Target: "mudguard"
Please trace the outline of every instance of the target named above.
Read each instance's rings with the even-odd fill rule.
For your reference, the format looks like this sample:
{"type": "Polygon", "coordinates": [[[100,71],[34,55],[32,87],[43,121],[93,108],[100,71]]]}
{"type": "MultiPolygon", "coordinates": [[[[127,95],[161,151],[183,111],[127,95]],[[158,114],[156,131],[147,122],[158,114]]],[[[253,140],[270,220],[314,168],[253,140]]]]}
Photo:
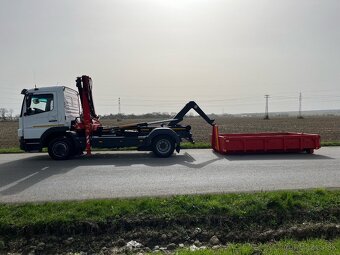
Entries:
{"type": "Polygon", "coordinates": [[[69,128],[65,126],[61,126],[63,127],[53,127],[48,129],[42,134],[40,138],[40,142],[42,146],[43,147],[47,146],[49,142],[51,137],[55,137],[63,135],[69,130],[69,128]]]}
{"type": "Polygon", "coordinates": [[[152,142],[153,138],[154,138],[159,135],[167,135],[174,139],[175,143],[176,143],[176,147],[179,147],[181,141],[180,137],[176,134],[176,132],[171,129],[167,127],[159,127],[161,128],[156,128],[151,131],[149,135],[145,138],[144,142],[144,146],[150,146],[152,142]]]}
{"type": "Polygon", "coordinates": [[[72,140],[76,149],[80,149],[82,148],[80,139],[79,138],[77,135],[77,133],[73,131],[69,131],[69,128],[64,126],[65,127],[54,127],[47,130],[43,133],[40,139],[41,146],[43,147],[47,147],[50,141],[54,138],[60,136],[65,136],[72,140]]]}

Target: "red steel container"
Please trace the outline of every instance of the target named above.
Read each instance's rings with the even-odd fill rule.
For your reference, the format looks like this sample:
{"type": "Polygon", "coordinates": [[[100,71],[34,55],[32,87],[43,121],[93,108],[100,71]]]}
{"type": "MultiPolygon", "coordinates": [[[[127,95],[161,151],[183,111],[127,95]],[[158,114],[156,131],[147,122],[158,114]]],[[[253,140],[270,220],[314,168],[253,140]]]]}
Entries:
{"type": "Polygon", "coordinates": [[[320,135],[316,134],[296,133],[251,133],[239,134],[235,133],[231,134],[218,134],[218,126],[214,125],[211,140],[212,148],[216,151],[223,154],[242,153],[264,153],[287,152],[302,152],[313,153],[315,149],[320,149],[320,135]]]}

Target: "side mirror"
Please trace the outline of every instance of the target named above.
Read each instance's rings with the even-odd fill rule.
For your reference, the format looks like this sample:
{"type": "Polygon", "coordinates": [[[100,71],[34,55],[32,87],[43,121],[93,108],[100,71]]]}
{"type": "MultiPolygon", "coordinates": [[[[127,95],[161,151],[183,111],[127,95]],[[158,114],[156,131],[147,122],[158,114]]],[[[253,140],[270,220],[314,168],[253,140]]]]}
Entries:
{"type": "Polygon", "coordinates": [[[35,104],[39,104],[40,102],[41,101],[37,98],[35,98],[31,101],[35,104]]]}
{"type": "Polygon", "coordinates": [[[24,116],[27,116],[32,115],[32,109],[31,108],[27,108],[25,114],[24,112],[24,116]]]}

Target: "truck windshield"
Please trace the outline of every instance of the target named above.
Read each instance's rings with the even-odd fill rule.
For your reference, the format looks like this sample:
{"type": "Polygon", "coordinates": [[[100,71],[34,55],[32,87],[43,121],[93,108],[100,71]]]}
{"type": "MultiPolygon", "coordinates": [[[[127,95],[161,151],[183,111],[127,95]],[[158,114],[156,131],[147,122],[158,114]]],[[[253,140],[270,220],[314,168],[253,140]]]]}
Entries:
{"type": "Polygon", "coordinates": [[[47,112],[53,110],[54,105],[53,94],[35,94],[31,95],[26,95],[26,111],[27,115],[39,114],[40,113],[47,112]]]}

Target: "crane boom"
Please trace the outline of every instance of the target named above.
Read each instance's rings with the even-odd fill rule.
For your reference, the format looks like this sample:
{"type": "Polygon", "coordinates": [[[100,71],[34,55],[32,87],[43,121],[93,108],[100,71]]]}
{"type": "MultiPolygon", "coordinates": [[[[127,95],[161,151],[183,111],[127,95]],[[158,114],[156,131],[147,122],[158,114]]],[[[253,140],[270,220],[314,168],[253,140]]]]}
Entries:
{"type": "Polygon", "coordinates": [[[169,123],[168,125],[169,127],[174,126],[181,122],[186,114],[188,112],[192,109],[194,109],[208,124],[213,125],[215,120],[214,119],[210,119],[196,103],[197,102],[191,101],[185,105],[181,111],[176,114],[173,118],[174,120],[170,122],[169,123]]]}

